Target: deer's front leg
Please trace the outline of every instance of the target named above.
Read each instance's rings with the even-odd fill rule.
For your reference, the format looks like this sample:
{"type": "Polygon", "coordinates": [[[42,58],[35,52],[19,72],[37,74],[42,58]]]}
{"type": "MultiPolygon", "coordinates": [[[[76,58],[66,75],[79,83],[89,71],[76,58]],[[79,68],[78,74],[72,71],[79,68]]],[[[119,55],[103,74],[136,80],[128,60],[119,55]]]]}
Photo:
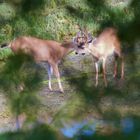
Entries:
{"type": "Polygon", "coordinates": [[[98,62],[95,62],[95,67],[96,77],[96,81],[95,85],[97,88],[98,84],[98,74],[99,70],[98,66],[98,62]]]}
{"type": "Polygon", "coordinates": [[[62,93],[64,92],[61,82],[60,75],[59,71],[58,66],[57,64],[53,64],[52,66],[54,73],[55,77],[56,76],[58,83],[59,88],[62,93]]]}
{"type": "Polygon", "coordinates": [[[117,74],[117,60],[115,60],[114,65],[114,72],[113,77],[116,78],[117,74]]]}
{"type": "Polygon", "coordinates": [[[47,70],[48,74],[49,82],[48,81],[49,90],[52,91],[51,81],[51,77],[53,70],[51,65],[47,63],[47,70]]]}
{"type": "Polygon", "coordinates": [[[121,60],[121,79],[124,79],[124,59],[122,55],[121,60]]]}
{"type": "Polygon", "coordinates": [[[114,54],[114,60],[115,58],[114,63],[114,70],[113,77],[116,78],[118,70],[118,56],[115,52],[114,54]]]}
{"type": "Polygon", "coordinates": [[[107,87],[107,83],[106,74],[106,58],[103,58],[103,65],[102,63],[103,69],[103,75],[105,86],[106,87],[107,87]]]}

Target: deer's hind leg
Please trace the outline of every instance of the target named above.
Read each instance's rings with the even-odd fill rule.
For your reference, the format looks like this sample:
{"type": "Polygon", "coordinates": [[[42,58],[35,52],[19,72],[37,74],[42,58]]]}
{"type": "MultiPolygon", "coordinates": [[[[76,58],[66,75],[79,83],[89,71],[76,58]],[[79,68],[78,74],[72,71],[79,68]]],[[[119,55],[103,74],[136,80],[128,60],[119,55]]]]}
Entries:
{"type": "Polygon", "coordinates": [[[107,87],[107,83],[106,72],[106,58],[103,58],[103,65],[102,63],[103,69],[103,77],[104,79],[105,87],[107,87]]]}
{"type": "Polygon", "coordinates": [[[125,78],[124,77],[124,56],[120,53],[114,52],[115,61],[114,62],[114,72],[113,77],[116,77],[118,72],[118,58],[122,59],[121,60],[121,79],[125,78]]]}
{"type": "Polygon", "coordinates": [[[124,56],[122,54],[121,59],[121,79],[124,79],[124,56]]]}
{"type": "Polygon", "coordinates": [[[96,78],[95,86],[97,87],[98,85],[98,72],[99,74],[98,62],[95,62],[95,66],[96,78]]]}
{"type": "Polygon", "coordinates": [[[60,75],[58,67],[58,64],[52,64],[53,71],[55,76],[56,76],[58,83],[59,88],[62,93],[64,92],[61,82],[60,75]]]}
{"type": "Polygon", "coordinates": [[[113,77],[116,78],[117,77],[118,69],[118,55],[115,51],[114,53],[114,68],[113,77]]]}
{"type": "Polygon", "coordinates": [[[51,77],[53,72],[52,66],[48,63],[46,61],[44,64],[46,70],[47,67],[48,78],[49,82],[48,80],[48,86],[50,91],[52,91],[51,77]]]}

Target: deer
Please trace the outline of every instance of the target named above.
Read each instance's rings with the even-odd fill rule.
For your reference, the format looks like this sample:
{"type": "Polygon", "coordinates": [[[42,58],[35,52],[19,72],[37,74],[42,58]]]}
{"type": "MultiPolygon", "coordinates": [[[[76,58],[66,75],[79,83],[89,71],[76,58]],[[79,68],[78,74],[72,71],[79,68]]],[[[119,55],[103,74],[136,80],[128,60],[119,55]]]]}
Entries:
{"type": "MultiPolygon", "coordinates": [[[[64,91],[61,83],[60,74],[58,67],[59,62],[61,61],[63,57],[74,50],[75,46],[73,42],[68,42],[60,43],[56,41],[50,40],[44,40],[39,38],[27,36],[21,36],[10,42],[7,46],[8,47],[14,52],[14,54],[22,53],[27,55],[31,56],[36,63],[40,62],[44,62],[47,65],[48,77],[49,80],[48,83],[49,90],[52,91],[51,77],[53,73],[56,77],[58,82],[58,84],[60,91],[61,92],[63,93],[64,91]]],[[[4,45],[0,47],[6,47],[5,43],[4,45]]]]}
{"type": "Polygon", "coordinates": [[[94,59],[95,69],[96,76],[95,78],[96,80],[95,85],[97,88],[98,84],[98,77],[99,69],[98,67],[100,59],[102,62],[103,75],[105,87],[107,87],[108,83],[107,84],[106,71],[106,64],[107,58],[111,55],[113,55],[115,60],[114,61],[114,69],[113,76],[114,78],[117,77],[118,58],[122,59],[121,60],[121,79],[124,79],[124,55],[122,54],[121,43],[117,34],[117,29],[116,29],[113,27],[108,27],[104,29],[97,37],[93,39],[93,38],[90,33],[88,33],[86,29],[82,30],[79,31],[76,36],[74,40],[75,44],[77,44],[76,54],[80,54],[85,55],[83,54],[87,53],[91,54],[94,59]]]}

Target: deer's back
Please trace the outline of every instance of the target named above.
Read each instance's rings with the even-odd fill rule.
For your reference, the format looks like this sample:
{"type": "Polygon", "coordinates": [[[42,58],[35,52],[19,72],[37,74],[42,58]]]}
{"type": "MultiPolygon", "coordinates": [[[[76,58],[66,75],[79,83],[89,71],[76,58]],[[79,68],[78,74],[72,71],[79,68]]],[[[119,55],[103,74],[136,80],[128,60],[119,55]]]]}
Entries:
{"type": "Polygon", "coordinates": [[[95,50],[96,48],[98,52],[103,55],[107,55],[107,56],[113,53],[114,52],[118,53],[119,54],[121,53],[120,42],[117,35],[117,31],[113,28],[106,28],[97,38],[93,43],[93,44],[95,48],[95,50]]]}
{"type": "Polygon", "coordinates": [[[61,43],[55,42],[57,41],[47,40],[43,40],[38,38],[32,37],[20,37],[16,39],[11,43],[11,48],[13,51],[13,52],[17,53],[21,52],[27,54],[28,54],[34,57],[35,60],[40,61],[45,61],[51,58],[56,59],[58,59],[55,57],[61,57],[58,55],[60,55],[61,43]]]}

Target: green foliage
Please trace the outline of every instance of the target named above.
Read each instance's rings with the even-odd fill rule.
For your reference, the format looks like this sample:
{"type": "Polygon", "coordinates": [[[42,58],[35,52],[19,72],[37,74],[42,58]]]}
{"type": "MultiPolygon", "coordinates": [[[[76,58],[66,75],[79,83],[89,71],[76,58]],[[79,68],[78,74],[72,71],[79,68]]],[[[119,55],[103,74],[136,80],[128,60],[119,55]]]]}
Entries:
{"type": "Polygon", "coordinates": [[[13,24],[15,25],[13,25],[14,27],[14,37],[19,36],[26,35],[30,34],[29,33],[30,28],[27,21],[22,18],[24,17],[20,18],[22,17],[17,17],[13,24]]]}
{"type": "MultiPolygon", "coordinates": [[[[121,39],[134,42],[133,41],[140,38],[139,29],[140,17],[139,7],[140,5],[138,0],[127,1],[117,0],[11,0],[4,0],[0,5],[0,44],[3,43],[8,42],[19,36],[26,35],[36,36],[40,38],[48,39],[52,39],[60,41],[71,39],[75,35],[78,30],[77,25],[84,27],[85,26],[94,36],[105,27],[110,26],[114,26],[118,28],[121,39]]],[[[40,106],[40,102],[37,93],[40,90],[41,84],[44,74],[41,68],[37,68],[32,59],[26,56],[20,55],[9,57],[3,65],[0,65],[0,88],[6,97],[11,110],[15,115],[25,113],[29,120],[35,120],[40,106]]],[[[117,86],[115,82],[112,82],[110,86],[107,88],[102,87],[96,88],[92,85],[94,84],[93,79],[89,80],[92,76],[86,75],[79,77],[70,77],[67,81],[71,87],[74,87],[74,92],[78,92],[66,105],[68,106],[62,105],[65,109],[59,112],[54,111],[58,120],[65,116],[76,118],[78,116],[85,113],[90,107],[97,111],[103,118],[112,115],[118,119],[119,113],[114,109],[114,114],[109,110],[106,114],[101,106],[107,108],[106,104],[101,104],[107,96],[117,99],[116,103],[119,104],[121,99],[125,100],[122,105],[126,103],[129,104],[132,99],[136,99],[139,95],[138,93],[135,98],[133,94],[135,91],[139,91],[140,74],[137,71],[136,76],[129,77],[125,87],[117,86]]],[[[32,131],[32,129],[29,133],[7,134],[0,136],[0,139],[32,139],[47,139],[49,134],[47,126],[41,126],[32,131]]],[[[2,60],[12,53],[9,49],[0,49],[0,59],[2,60]]],[[[130,65],[133,70],[134,68],[135,60],[132,54],[135,50],[133,46],[131,53],[131,61],[127,63],[134,63],[130,65]]],[[[74,69],[70,69],[78,74],[81,72],[74,69]]],[[[130,115],[138,113],[135,111],[131,111],[130,115]]],[[[119,108],[122,115],[124,114],[124,110],[119,108]]],[[[52,135],[49,139],[55,139],[52,135]]],[[[117,81],[119,85],[121,82],[117,81]]],[[[112,102],[116,100],[111,100],[112,102]]]]}
{"type": "Polygon", "coordinates": [[[45,125],[41,124],[43,125],[38,125],[34,128],[28,131],[11,132],[8,133],[8,132],[4,134],[1,134],[0,137],[1,140],[59,140],[56,137],[55,131],[51,129],[48,125],[45,125]]]}
{"type": "Polygon", "coordinates": [[[9,57],[9,56],[13,54],[11,50],[12,49],[6,48],[2,49],[0,49],[0,60],[4,60],[9,57]]]}
{"type": "Polygon", "coordinates": [[[1,35],[0,33],[0,40],[3,42],[8,42],[11,37],[12,37],[12,26],[8,24],[4,24],[6,25],[3,25],[0,31],[1,35]]]}
{"type": "Polygon", "coordinates": [[[7,3],[1,3],[0,6],[0,22],[4,22],[6,20],[12,20],[10,19],[14,18],[15,14],[15,11],[11,5],[7,3]]]}
{"type": "Polygon", "coordinates": [[[3,90],[7,97],[7,99],[12,110],[15,114],[19,114],[24,112],[30,119],[35,117],[37,115],[35,115],[39,104],[39,100],[36,94],[36,93],[40,88],[40,84],[42,79],[41,71],[41,67],[35,68],[35,64],[33,63],[31,58],[27,56],[20,54],[18,55],[13,55],[7,58],[6,64],[5,64],[0,72],[0,89],[3,90]]]}
{"type": "Polygon", "coordinates": [[[5,25],[2,25],[0,31],[0,43],[7,39],[10,40],[17,36],[24,35],[29,35],[36,36],[42,38],[52,39],[59,40],[70,39],[74,36],[77,31],[77,24],[83,27],[86,26],[91,33],[95,34],[102,28],[109,26],[115,26],[122,29],[127,26],[128,27],[133,21],[135,17],[134,14],[135,11],[130,7],[131,1],[125,1],[105,0],[98,1],[94,0],[68,0],[70,1],[62,0],[63,1],[55,0],[40,0],[42,1],[34,0],[14,0],[12,1],[6,0],[6,3],[0,4],[1,18],[1,22],[7,20],[12,20],[12,22],[7,22],[7,26],[10,27],[10,31],[5,34],[5,25]]]}
{"type": "Polygon", "coordinates": [[[68,36],[68,35],[72,37],[72,36],[74,32],[74,24],[73,24],[74,22],[72,18],[68,16],[65,16],[70,14],[64,9],[59,9],[57,10],[51,14],[50,13],[47,17],[46,15],[46,29],[51,35],[52,33],[53,39],[58,40],[64,39],[64,37],[68,36]]]}

